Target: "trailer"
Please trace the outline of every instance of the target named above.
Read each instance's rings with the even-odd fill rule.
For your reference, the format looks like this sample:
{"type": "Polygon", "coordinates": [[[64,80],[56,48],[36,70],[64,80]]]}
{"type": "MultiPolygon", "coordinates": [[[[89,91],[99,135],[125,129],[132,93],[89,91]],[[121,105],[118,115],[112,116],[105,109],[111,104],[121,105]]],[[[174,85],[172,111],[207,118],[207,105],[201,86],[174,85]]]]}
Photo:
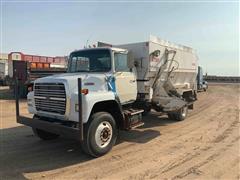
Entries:
{"type": "MultiPolygon", "coordinates": [[[[34,86],[28,94],[28,110],[34,116],[31,118],[22,116],[19,111],[18,93],[16,93],[16,110],[17,122],[32,127],[34,134],[44,140],[56,139],[60,135],[69,136],[78,140],[82,148],[86,153],[96,157],[102,156],[111,150],[116,141],[119,130],[130,130],[143,125],[142,115],[146,114],[152,109],[159,112],[168,114],[169,118],[173,120],[179,121],[183,120],[187,117],[188,109],[193,109],[193,103],[197,99],[196,95],[197,87],[196,79],[197,73],[197,56],[194,50],[188,47],[171,43],[160,39],[156,37],[151,37],[148,41],[138,43],[106,46],[106,43],[101,43],[101,47],[78,50],[70,53],[68,64],[67,73],[41,78],[34,81],[34,86]]],[[[18,89],[18,79],[16,79],[16,92],[18,89]]]]}
{"type": "Polygon", "coordinates": [[[9,74],[6,79],[7,83],[7,85],[9,85],[11,89],[14,89],[14,82],[17,77],[18,81],[18,85],[19,83],[18,92],[20,97],[22,98],[26,98],[28,93],[33,87],[33,83],[36,79],[41,78],[52,75],[66,72],[66,67],[58,67],[56,68],[50,67],[50,63],[32,62],[23,61],[15,60],[11,60],[9,61],[8,70],[9,74]]]}

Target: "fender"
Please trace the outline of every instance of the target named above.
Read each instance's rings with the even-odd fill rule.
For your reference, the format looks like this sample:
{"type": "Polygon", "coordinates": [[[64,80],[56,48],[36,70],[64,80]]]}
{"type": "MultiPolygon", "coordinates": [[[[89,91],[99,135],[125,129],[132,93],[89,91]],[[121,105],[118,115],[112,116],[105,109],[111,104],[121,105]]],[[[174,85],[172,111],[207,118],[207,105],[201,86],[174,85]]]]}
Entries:
{"type": "MultiPolygon", "coordinates": [[[[90,93],[86,95],[82,95],[82,108],[83,116],[82,114],[83,122],[84,123],[86,123],[88,120],[91,113],[92,109],[95,104],[100,102],[112,100],[116,101],[116,96],[114,92],[110,91],[101,91],[99,92],[88,92],[90,93]]],[[[78,112],[77,112],[75,107],[78,102],[78,93],[76,92],[71,95],[70,103],[70,107],[66,107],[69,108],[70,108],[69,118],[67,118],[71,121],[75,121],[78,122],[78,112]]]]}

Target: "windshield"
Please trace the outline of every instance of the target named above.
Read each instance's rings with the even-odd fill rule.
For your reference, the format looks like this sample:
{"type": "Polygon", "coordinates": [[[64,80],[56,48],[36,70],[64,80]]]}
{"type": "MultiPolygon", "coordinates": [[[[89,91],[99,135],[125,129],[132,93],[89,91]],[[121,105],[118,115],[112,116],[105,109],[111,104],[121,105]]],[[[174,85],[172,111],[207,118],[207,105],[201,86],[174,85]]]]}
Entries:
{"type": "Polygon", "coordinates": [[[109,50],[107,49],[99,49],[97,50],[86,50],[75,52],[73,52],[70,56],[68,72],[107,72],[111,70],[111,55],[109,50]]]}

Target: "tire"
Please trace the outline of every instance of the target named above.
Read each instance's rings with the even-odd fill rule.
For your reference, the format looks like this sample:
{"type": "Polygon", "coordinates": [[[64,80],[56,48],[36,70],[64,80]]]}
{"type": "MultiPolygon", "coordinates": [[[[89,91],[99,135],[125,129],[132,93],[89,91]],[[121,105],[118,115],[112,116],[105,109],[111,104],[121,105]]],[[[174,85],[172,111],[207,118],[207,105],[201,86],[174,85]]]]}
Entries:
{"type": "Polygon", "coordinates": [[[169,120],[170,119],[177,120],[178,121],[182,121],[187,117],[188,111],[188,106],[186,106],[184,107],[179,110],[175,112],[168,113],[169,120]]]}
{"type": "Polygon", "coordinates": [[[51,140],[55,139],[59,137],[59,135],[48,132],[40,129],[34,128],[32,128],[33,131],[36,136],[43,140],[51,140]]]}
{"type": "Polygon", "coordinates": [[[167,114],[169,119],[174,120],[175,120],[175,113],[172,112],[167,114]]]}
{"type": "Polygon", "coordinates": [[[111,114],[110,114],[106,112],[98,112],[96,113],[95,113],[90,117],[89,122],[84,128],[84,140],[82,144],[82,148],[84,152],[94,157],[99,157],[109,152],[115,144],[117,137],[117,126],[115,121],[111,114]]]}
{"type": "Polygon", "coordinates": [[[180,110],[176,112],[175,116],[175,120],[180,121],[184,120],[187,116],[188,112],[188,106],[186,106],[180,109],[180,110]]]}

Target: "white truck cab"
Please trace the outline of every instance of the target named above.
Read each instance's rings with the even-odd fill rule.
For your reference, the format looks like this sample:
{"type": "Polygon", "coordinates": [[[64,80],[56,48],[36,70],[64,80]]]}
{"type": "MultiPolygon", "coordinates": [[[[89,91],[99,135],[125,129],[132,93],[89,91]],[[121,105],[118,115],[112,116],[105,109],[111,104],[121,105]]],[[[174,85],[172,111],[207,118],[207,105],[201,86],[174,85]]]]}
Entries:
{"type": "MultiPolygon", "coordinates": [[[[143,125],[142,116],[152,109],[158,111],[167,113],[170,119],[181,120],[186,118],[188,108],[193,108],[193,103],[196,99],[195,86],[196,88],[197,63],[197,57],[192,49],[184,46],[168,44],[155,38],[147,42],[119,45],[122,48],[110,47],[101,47],[78,50],[71,53],[69,57],[67,73],[42,78],[35,80],[33,90],[28,95],[28,111],[35,116],[31,119],[19,115],[18,108],[16,112],[18,122],[32,127],[35,134],[42,139],[47,140],[56,138],[61,134],[74,136],[74,138],[79,139],[82,147],[85,152],[95,157],[103,155],[109,151],[115,143],[118,133],[118,129],[123,130],[128,130],[143,125]]],[[[18,98],[16,105],[18,106],[18,98]]]]}
{"type": "Polygon", "coordinates": [[[85,124],[88,120],[93,107],[97,103],[108,101],[115,101],[121,104],[126,104],[134,102],[137,97],[137,86],[136,75],[128,64],[128,50],[117,48],[94,48],[90,49],[84,49],[79,51],[75,51],[70,54],[68,65],[68,72],[64,74],[56,75],[38,79],[34,83],[34,90],[28,94],[28,102],[33,104],[28,106],[29,112],[36,115],[49,117],[78,122],[78,114],[77,110],[78,106],[78,88],[76,83],[78,78],[82,79],[83,102],[83,121],[85,124]]]}
{"type": "MultiPolygon", "coordinates": [[[[68,73],[57,75],[37,79],[34,83],[33,91],[28,94],[28,109],[31,114],[34,114],[34,118],[44,120],[71,124],[71,126],[76,127],[79,121],[78,88],[77,80],[81,77],[82,83],[81,91],[82,93],[82,119],[85,129],[88,129],[84,136],[84,140],[89,139],[84,143],[91,143],[88,134],[90,130],[95,132],[94,135],[95,139],[92,145],[83,145],[86,152],[94,156],[98,156],[107,152],[115,142],[116,138],[117,128],[120,126],[125,129],[130,128],[130,125],[124,125],[122,120],[124,115],[122,108],[136,101],[137,95],[137,87],[136,74],[133,69],[129,64],[130,58],[126,49],[114,48],[92,48],[72,52],[69,57],[68,68],[68,73]],[[94,122],[100,117],[99,123],[93,126],[90,122],[94,122]],[[90,129],[90,124],[92,128],[90,129]]],[[[57,135],[37,128],[33,128],[34,133],[42,139],[51,139],[57,137],[57,135]]],[[[133,111],[137,114],[139,114],[143,111],[133,111]]]]}

